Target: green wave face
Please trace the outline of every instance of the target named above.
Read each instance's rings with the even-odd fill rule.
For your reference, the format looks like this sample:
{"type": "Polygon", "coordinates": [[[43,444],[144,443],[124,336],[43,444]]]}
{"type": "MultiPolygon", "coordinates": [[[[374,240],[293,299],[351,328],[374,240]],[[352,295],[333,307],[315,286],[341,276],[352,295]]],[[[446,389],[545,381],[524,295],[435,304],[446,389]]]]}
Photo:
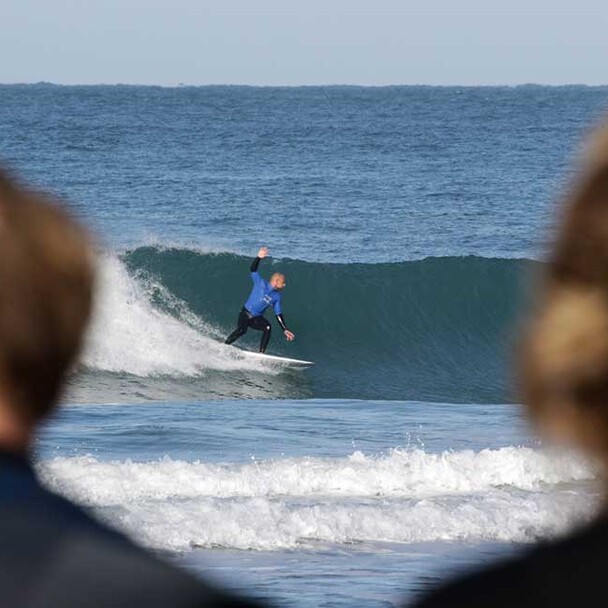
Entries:
{"type": "MultiPolygon", "coordinates": [[[[283,299],[285,318],[297,337],[294,343],[286,343],[276,322],[269,353],[312,360],[318,364],[308,372],[311,396],[486,403],[515,401],[516,397],[511,378],[513,348],[517,338],[518,322],[525,307],[526,285],[538,264],[527,260],[492,259],[472,257],[436,258],[388,264],[342,264],[314,263],[295,260],[264,260],[259,268],[265,278],[277,270],[288,277],[283,299]]],[[[188,308],[218,330],[218,340],[232,330],[251,285],[249,274],[250,259],[231,254],[204,254],[189,250],[142,247],[122,256],[130,272],[153,278],[167,288],[171,294],[187,304],[188,308]]],[[[241,345],[255,347],[260,335],[252,330],[241,341],[241,345]]],[[[155,304],[166,309],[169,305],[160,298],[155,304]]]]}

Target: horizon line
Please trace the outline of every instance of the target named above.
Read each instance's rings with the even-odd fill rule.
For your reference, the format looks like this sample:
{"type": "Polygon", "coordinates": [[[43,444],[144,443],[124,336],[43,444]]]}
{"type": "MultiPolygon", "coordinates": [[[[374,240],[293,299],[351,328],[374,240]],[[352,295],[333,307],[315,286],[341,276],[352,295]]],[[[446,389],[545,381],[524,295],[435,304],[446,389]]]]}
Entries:
{"type": "Polygon", "coordinates": [[[217,87],[252,88],[344,88],[394,88],[417,87],[440,88],[507,88],[530,87],[545,87],[549,88],[572,87],[600,88],[608,86],[608,82],[594,84],[570,82],[560,83],[544,83],[528,82],[505,84],[498,83],[490,84],[457,84],[400,83],[384,84],[360,84],[354,83],[308,84],[251,84],[229,83],[215,83],[195,84],[181,83],[171,84],[118,82],[112,83],[101,82],[97,83],[69,83],[46,81],[45,80],[28,82],[23,81],[9,82],[0,81],[0,86],[43,86],[66,87],[139,87],[162,88],[194,88],[217,87]]]}

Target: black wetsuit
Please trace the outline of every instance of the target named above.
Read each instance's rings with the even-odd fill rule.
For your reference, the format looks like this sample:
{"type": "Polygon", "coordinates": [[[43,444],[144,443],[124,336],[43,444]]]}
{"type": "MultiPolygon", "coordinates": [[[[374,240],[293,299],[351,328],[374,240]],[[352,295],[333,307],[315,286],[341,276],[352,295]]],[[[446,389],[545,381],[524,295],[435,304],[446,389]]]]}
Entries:
{"type": "Polygon", "coordinates": [[[259,351],[265,353],[271,335],[271,324],[263,315],[265,309],[272,305],[278,322],[283,330],[287,329],[281,309],[281,301],[280,292],[272,288],[258,273],[258,269],[261,258],[256,257],[251,265],[250,270],[254,286],[247,301],[241,310],[237,322],[237,327],[225,340],[225,344],[230,344],[246,333],[249,327],[263,332],[259,351]]]}

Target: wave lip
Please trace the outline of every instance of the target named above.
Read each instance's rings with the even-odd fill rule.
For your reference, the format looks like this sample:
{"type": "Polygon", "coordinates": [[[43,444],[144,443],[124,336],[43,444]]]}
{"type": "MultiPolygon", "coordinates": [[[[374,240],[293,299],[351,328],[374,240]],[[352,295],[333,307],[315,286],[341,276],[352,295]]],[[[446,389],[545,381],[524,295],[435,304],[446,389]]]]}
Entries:
{"type": "Polygon", "coordinates": [[[449,539],[525,541],[561,530],[573,520],[587,516],[590,501],[585,492],[563,491],[559,488],[589,482],[595,475],[589,464],[573,456],[555,458],[528,448],[507,447],[496,450],[449,452],[433,454],[418,450],[394,450],[386,456],[366,456],[358,451],[345,458],[296,458],[238,464],[217,464],[177,461],[166,458],[156,462],[103,462],[91,457],[57,458],[41,464],[41,475],[46,484],[88,506],[153,547],[181,550],[196,546],[248,549],[287,549],[311,542],[332,543],[375,541],[403,543],[449,539]]]}

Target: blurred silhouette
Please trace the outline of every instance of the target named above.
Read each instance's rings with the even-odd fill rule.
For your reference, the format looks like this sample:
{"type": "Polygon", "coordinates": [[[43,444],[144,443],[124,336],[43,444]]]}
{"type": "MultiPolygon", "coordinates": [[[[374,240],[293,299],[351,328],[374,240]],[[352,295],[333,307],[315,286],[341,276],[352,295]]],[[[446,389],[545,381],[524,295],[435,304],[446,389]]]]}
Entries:
{"type": "MultiPolygon", "coordinates": [[[[524,328],[521,344],[519,373],[521,396],[531,420],[542,437],[557,445],[576,447],[599,462],[605,474],[608,470],[608,127],[598,131],[592,140],[577,181],[568,198],[561,224],[541,278],[537,309],[524,328]]],[[[579,528],[560,540],[544,543],[511,560],[453,581],[430,593],[415,605],[421,608],[447,606],[486,607],[595,606],[606,605],[604,580],[608,556],[608,515],[604,508],[590,525],[579,528]]],[[[604,479],[604,491],[608,498],[608,488],[604,479]]]]}
{"type": "Polygon", "coordinates": [[[4,607],[134,607],[249,606],[249,602],[208,586],[138,547],[122,535],[103,526],[78,506],[42,488],[28,460],[37,427],[58,403],[67,375],[75,363],[90,314],[94,276],[92,251],[87,235],[67,213],[44,196],[25,191],[5,175],[0,173],[0,605],[4,607]]]}

